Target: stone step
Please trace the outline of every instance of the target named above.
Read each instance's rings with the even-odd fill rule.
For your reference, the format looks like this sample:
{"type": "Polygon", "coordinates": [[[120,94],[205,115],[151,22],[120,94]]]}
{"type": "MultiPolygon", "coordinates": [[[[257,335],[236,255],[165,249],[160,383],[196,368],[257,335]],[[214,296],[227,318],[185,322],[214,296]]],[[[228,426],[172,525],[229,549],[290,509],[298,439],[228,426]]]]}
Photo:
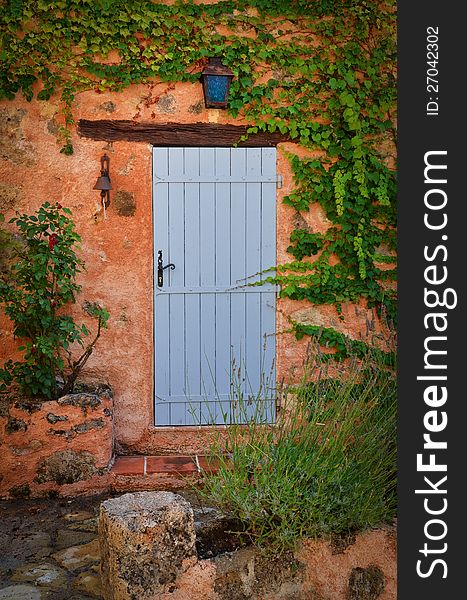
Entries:
{"type": "Polygon", "coordinates": [[[161,474],[178,475],[186,475],[202,473],[202,471],[214,471],[213,464],[209,464],[205,455],[134,455],[132,456],[117,456],[111,469],[110,473],[116,476],[145,476],[161,474]]]}

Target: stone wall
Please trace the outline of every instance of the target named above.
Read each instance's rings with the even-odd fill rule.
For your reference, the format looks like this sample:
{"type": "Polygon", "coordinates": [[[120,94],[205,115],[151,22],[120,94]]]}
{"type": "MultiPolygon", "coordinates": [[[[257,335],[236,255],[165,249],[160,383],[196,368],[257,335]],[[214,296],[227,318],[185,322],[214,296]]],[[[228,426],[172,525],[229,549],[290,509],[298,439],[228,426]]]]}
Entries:
{"type": "Polygon", "coordinates": [[[6,397],[0,398],[0,497],[25,497],[52,494],[71,495],[105,489],[108,485],[108,471],[113,459],[113,404],[111,390],[102,386],[93,393],[81,393],[66,395],[55,401],[38,402],[6,397]]]}
{"type": "Polygon", "coordinates": [[[393,528],[379,529],[332,540],[305,540],[295,553],[287,552],[278,556],[264,553],[253,547],[241,545],[234,550],[226,547],[228,530],[236,527],[212,507],[193,507],[181,496],[168,492],[138,492],[107,500],[101,504],[99,520],[99,541],[101,552],[102,589],[105,600],[385,600],[396,600],[396,536],[393,528]],[[219,541],[225,546],[221,549],[215,547],[219,541]],[[208,552],[210,542],[212,552],[208,552]]]}
{"type": "Polygon", "coordinates": [[[296,553],[285,554],[280,557],[266,557],[253,548],[245,548],[210,559],[202,559],[180,576],[167,592],[153,596],[151,600],[359,600],[396,600],[396,538],[393,530],[375,530],[356,536],[353,544],[337,554],[329,543],[323,540],[313,541],[307,539],[296,553]]]}

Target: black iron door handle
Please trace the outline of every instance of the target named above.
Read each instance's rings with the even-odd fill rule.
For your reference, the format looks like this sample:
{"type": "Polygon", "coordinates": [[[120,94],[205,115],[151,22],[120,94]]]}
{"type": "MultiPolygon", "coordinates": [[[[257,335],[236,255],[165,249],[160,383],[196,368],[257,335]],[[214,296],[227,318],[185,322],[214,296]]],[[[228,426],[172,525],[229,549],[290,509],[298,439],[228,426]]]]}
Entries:
{"type": "Polygon", "coordinates": [[[162,254],[162,250],[158,250],[158,260],[157,279],[157,283],[158,287],[163,287],[163,273],[165,269],[169,268],[173,271],[175,269],[175,265],[172,263],[166,264],[168,265],[163,266],[162,254]]]}

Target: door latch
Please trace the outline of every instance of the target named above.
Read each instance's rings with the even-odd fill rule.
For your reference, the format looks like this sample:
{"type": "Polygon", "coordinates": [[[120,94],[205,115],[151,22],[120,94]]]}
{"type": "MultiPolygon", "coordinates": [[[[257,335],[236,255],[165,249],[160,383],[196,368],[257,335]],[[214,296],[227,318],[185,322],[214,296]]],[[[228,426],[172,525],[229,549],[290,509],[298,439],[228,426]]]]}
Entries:
{"type": "Polygon", "coordinates": [[[163,287],[163,283],[164,279],[163,275],[165,269],[169,268],[173,271],[175,269],[175,265],[172,263],[166,264],[168,265],[163,266],[162,254],[162,250],[158,250],[158,258],[157,281],[157,286],[161,288],[163,287]]]}

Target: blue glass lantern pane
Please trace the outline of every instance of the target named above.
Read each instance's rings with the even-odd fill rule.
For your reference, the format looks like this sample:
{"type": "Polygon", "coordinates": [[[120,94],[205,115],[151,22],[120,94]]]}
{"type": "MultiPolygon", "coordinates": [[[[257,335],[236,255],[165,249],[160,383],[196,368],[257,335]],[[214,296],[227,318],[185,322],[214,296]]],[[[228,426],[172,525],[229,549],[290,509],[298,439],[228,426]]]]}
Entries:
{"type": "Polygon", "coordinates": [[[228,81],[229,78],[226,76],[219,76],[207,75],[207,91],[208,101],[213,102],[225,102],[227,93],[228,81]]]}

